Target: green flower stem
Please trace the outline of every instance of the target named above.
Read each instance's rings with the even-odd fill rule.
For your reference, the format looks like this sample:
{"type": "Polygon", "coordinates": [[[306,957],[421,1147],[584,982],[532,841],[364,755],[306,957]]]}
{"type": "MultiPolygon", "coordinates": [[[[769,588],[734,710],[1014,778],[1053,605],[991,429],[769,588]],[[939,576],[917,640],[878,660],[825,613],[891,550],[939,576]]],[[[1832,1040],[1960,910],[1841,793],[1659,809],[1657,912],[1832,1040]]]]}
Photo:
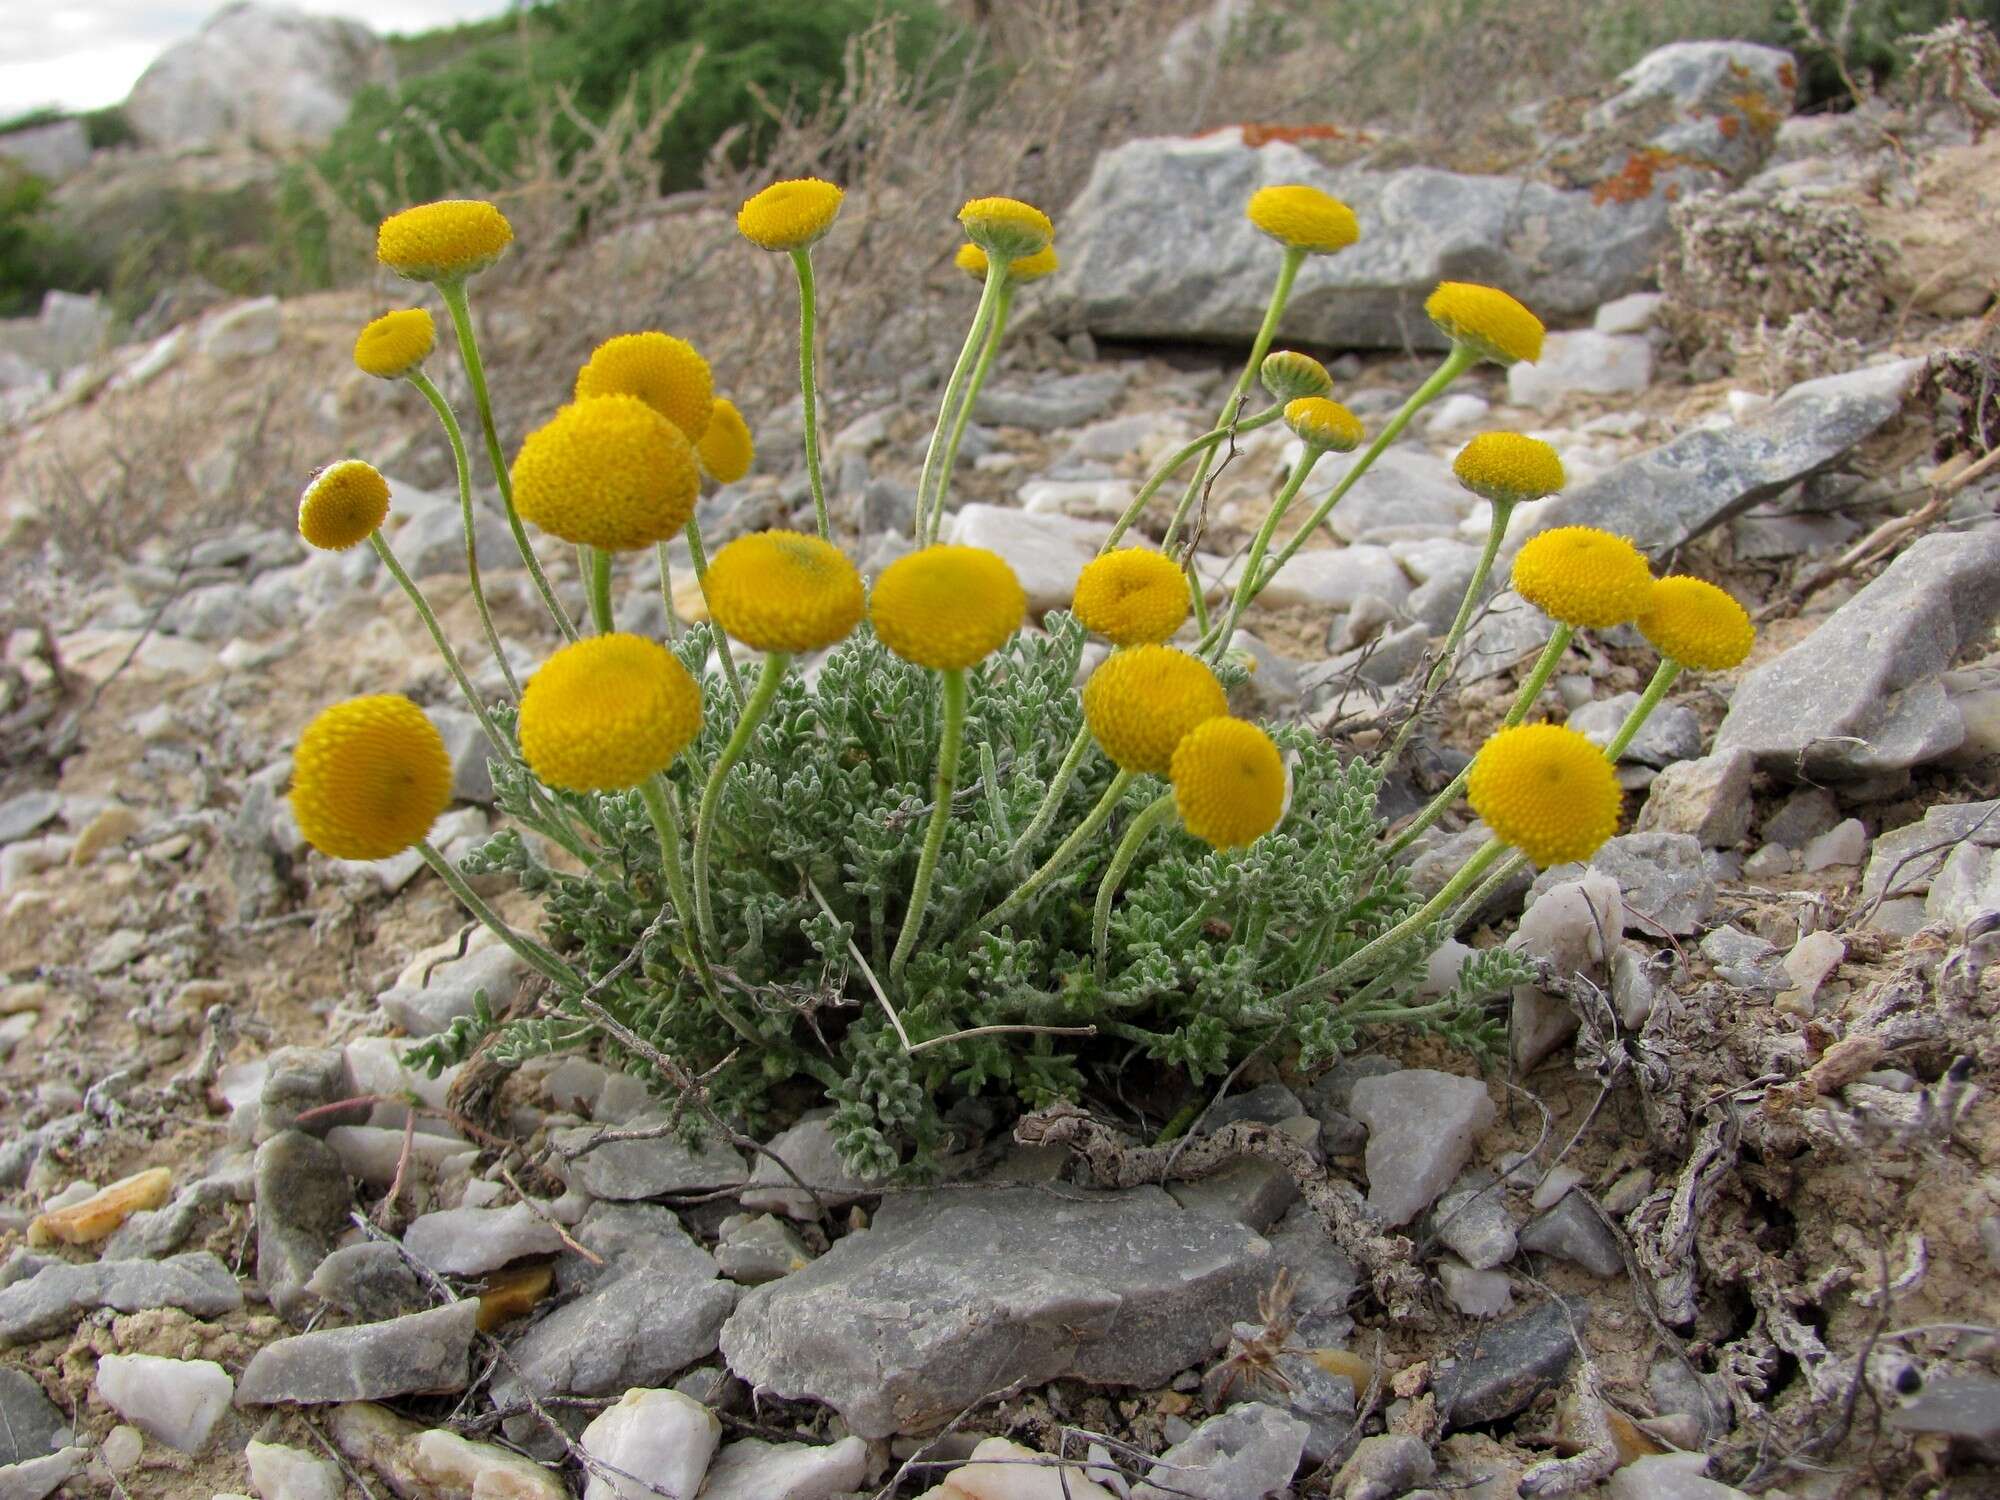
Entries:
{"type": "Polygon", "coordinates": [[[428,630],[449,671],[479,722],[493,752],[501,760],[511,762],[515,757],[510,743],[493,722],[483,701],[465,672],[455,652],[449,643],[434,612],[419,588],[407,573],[378,529],[367,538],[373,549],[391,575],[409,598],[428,630]]]}
{"type": "Polygon", "coordinates": [[[1454,661],[1456,650],[1467,630],[1474,610],[1506,532],[1514,506],[1512,502],[1493,501],[1487,540],[1436,663],[1426,681],[1422,693],[1399,728],[1384,757],[1381,770],[1385,780],[1394,768],[1414,729],[1426,698],[1436,693],[1447,679],[1454,661]]]}
{"type": "Polygon", "coordinates": [[[1397,437],[1417,413],[1443,393],[1456,378],[1477,363],[1480,355],[1456,344],[1435,372],[1409,397],[1377,435],[1359,459],[1278,554],[1252,592],[1253,599],[1264,590],[1358,480],[1397,437]]]}
{"type": "Polygon", "coordinates": [[[1027,857],[1052,823],[1092,738],[1087,724],[1079,727],[1064,758],[1050,782],[1043,799],[1029,824],[1011,846],[1009,854],[1010,863],[1018,862],[1027,857]]]}
{"type": "Polygon", "coordinates": [[[471,914],[521,958],[563,990],[577,993],[585,988],[580,976],[546,947],[516,932],[480,897],[442,854],[425,839],[415,845],[416,850],[471,914]]]}
{"type": "Polygon", "coordinates": [[[681,635],[681,629],[674,603],[668,544],[660,541],[655,547],[659,573],[661,595],[665,613],[665,627],[667,638],[672,641],[678,641],[681,635]]]}
{"type": "Polygon", "coordinates": [[[1474,914],[1483,907],[1497,889],[1528,864],[1528,857],[1517,850],[1495,866],[1475,890],[1461,901],[1450,917],[1451,930],[1454,934],[1461,930],[1474,914]]]}
{"type": "Polygon", "coordinates": [[[808,477],[814,505],[817,533],[822,540],[830,540],[830,523],[822,476],[817,414],[816,353],[816,292],[809,245],[790,251],[797,277],[800,307],[800,340],[799,361],[803,411],[804,439],[808,477]]]}
{"type": "Polygon", "coordinates": [[[481,583],[475,538],[475,522],[468,456],[461,428],[448,402],[440,390],[419,368],[410,372],[405,379],[423,395],[433,408],[447,436],[454,458],[463,522],[465,562],[471,592],[479,613],[484,634],[512,698],[519,701],[520,688],[502,647],[481,583]]]}
{"type": "Polygon", "coordinates": [[[903,924],[889,965],[892,982],[900,977],[921,931],[944,835],[951,818],[952,802],[956,789],[966,703],[966,685],[964,669],[946,669],[941,672],[943,695],[942,736],[935,781],[934,804],[903,924]]]}
{"type": "Polygon", "coordinates": [[[1425,905],[1386,932],[1376,937],[1327,973],[1296,987],[1278,1000],[1281,1005],[1334,986],[1344,978],[1369,966],[1403,943],[1415,937],[1447,911],[1451,909],[1507,847],[1498,837],[1487,840],[1425,905]]]}
{"type": "Polygon", "coordinates": [[[1157,798],[1136,817],[1118,845],[1101,881],[1094,908],[1093,941],[1097,979],[1100,984],[1108,983],[1108,926],[1113,902],[1118,888],[1151,831],[1175,812],[1175,798],[1171,790],[1157,798]]]}
{"type": "Polygon", "coordinates": [[[1268,426],[1282,417],[1282,405],[1275,405],[1233,424],[1227,422],[1194,439],[1171,455],[1145,482],[1114,526],[1100,550],[1100,556],[1113,550],[1136,521],[1146,505],[1168,479],[1196,455],[1214,448],[1233,433],[1244,434],[1268,426]]]}
{"type": "Polygon", "coordinates": [[[1606,758],[1615,766],[1625,750],[1683,670],[1681,663],[1671,658],[1663,658],[1639,700],[1628,714],[1614,738],[1605,748],[1606,758]]]}
{"type": "Polygon", "coordinates": [[[915,539],[920,547],[934,541],[942,521],[941,492],[935,505],[930,498],[933,487],[943,488],[938,478],[938,468],[943,452],[945,436],[963,398],[973,363],[983,344],[1007,282],[1007,263],[999,257],[989,257],[986,280],[975,315],[942,397],[938,418],[926,451],[917,494],[915,539]]]}
{"type": "Polygon", "coordinates": [[[1312,470],[1327,449],[1309,443],[1280,492],[1273,502],[1251,546],[1218,639],[1211,651],[1211,660],[1219,661],[1227,651],[1251,595],[1251,586],[1277,528],[1312,470]]]}
{"type": "Polygon", "coordinates": [[[1103,827],[1135,777],[1135,773],[1121,770],[1113,779],[1098,803],[1045,862],[1008,896],[972,926],[967,936],[996,926],[1050,883],[1103,827]]]}
{"type": "MultiPolygon", "coordinates": [[[[1217,416],[1217,426],[1226,426],[1257,377],[1263,360],[1268,352],[1306,252],[1302,249],[1287,247],[1261,323],[1244,366],[1217,416]]],[[[1162,544],[1163,550],[1170,549],[1208,478],[1215,452],[1211,446],[1204,454],[1169,524],[1162,544]]]]}
{"type": "Polygon", "coordinates": [[[962,440],[978,398],[990,372],[1003,339],[1015,289],[1009,282],[1001,290],[981,352],[971,374],[965,394],[954,417],[937,481],[939,489],[937,508],[942,516],[962,440]]]}
{"type": "MultiPolygon", "coordinates": [[[[711,631],[726,679],[740,709],[746,701],[745,693],[733,656],[732,648],[728,636],[715,624],[711,606],[710,619],[711,631]]],[[[707,560],[698,524],[693,518],[686,525],[684,534],[690,548],[692,565],[705,602],[708,596],[706,587],[707,560]]],[[[672,602],[670,597],[668,601],[670,616],[672,612],[672,602]]]]}
{"type": "Polygon", "coordinates": [[[612,554],[603,548],[583,547],[580,551],[580,560],[586,563],[585,578],[588,589],[590,608],[595,628],[599,636],[614,633],[612,597],[612,554]]]}
{"type": "Polygon", "coordinates": [[[693,903],[682,862],[682,847],[686,841],[663,774],[656,773],[637,788],[647,809],[660,844],[663,873],[675,912],[688,939],[689,955],[709,1003],[721,1019],[746,1040],[761,1047],[764,1042],[753,1026],[723,1000],[693,923],[693,903]]]}
{"type": "MultiPolygon", "coordinates": [[[[1501,728],[1515,727],[1522,722],[1545,686],[1573,637],[1573,627],[1558,623],[1529,676],[1524,682],[1502,723],[1501,728]]],[[[1470,763],[1426,805],[1414,821],[1399,834],[1389,847],[1388,854],[1392,857],[1407,847],[1454,802],[1469,782],[1471,767],[1470,763]]]]}
{"type": "Polygon", "coordinates": [[[436,283],[453,323],[480,417],[488,458],[515,542],[533,583],[566,641],[578,640],[577,629],[551,588],[526,533],[514,503],[510,471],[505,463],[493,415],[490,394],[472,323],[463,280],[436,283]]]}
{"type": "Polygon", "coordinates": [[[663,873],[674,906],[684,928],[692,933],[694,908],[682,860],[682,848],[685,838],[672,802],[668,795],[663,774],[657,773],[637,786],[660,843],[663,873]]]}
{"type": "Polygon", "coordinates": [[[712,949],[720,947],[713,912],[709,873],[714,833],[721,792],[728,773],[747,748],[755,730],[771,706],[791,658],[783,653],[768,653],[760,679],[740,713],[735,729],[707,779],[698,811],[694,847],[694,875],[696,914],[701,943],[712,949]]]}

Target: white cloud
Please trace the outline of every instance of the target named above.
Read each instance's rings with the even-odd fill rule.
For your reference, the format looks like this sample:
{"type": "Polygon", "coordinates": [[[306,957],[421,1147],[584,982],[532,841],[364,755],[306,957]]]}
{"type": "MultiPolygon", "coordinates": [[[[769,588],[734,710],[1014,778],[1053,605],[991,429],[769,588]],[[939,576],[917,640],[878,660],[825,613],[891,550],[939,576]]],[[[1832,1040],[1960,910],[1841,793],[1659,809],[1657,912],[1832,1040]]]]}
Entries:
{"type": "MultiPolygon", "coordinates": [[[[0,0],[0,34],[7,36],[7,60],[0,63],[0,119],[47,104],[82,110],[120,102],[145,67],[166,47],[195,33],[209,12],[209,6],[167,3],[163,0],[0,0]]],[[[509,0],[323,0],[304,9],[358,19],[380,32],[414,32],[503,13],[509,0]]]]}

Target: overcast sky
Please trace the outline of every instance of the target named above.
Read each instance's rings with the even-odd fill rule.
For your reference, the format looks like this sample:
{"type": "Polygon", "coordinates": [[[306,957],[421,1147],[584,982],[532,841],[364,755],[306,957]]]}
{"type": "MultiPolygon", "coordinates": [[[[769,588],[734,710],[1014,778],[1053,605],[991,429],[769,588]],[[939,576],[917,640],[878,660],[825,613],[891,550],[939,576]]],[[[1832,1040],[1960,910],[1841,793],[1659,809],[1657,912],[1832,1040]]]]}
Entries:
{"type": "MultiPolygon", "coordinates": [[[[0,0],[0,119],[48,104],[74,109],[92,108],[121,101],[139,75],[160,51],[195,32],[217,4],[162,0],[0,0]]],[[[507,0],[310,0],[299,8],[361,20],[380,32],[411,32],[501,13],[507,0]]]]}

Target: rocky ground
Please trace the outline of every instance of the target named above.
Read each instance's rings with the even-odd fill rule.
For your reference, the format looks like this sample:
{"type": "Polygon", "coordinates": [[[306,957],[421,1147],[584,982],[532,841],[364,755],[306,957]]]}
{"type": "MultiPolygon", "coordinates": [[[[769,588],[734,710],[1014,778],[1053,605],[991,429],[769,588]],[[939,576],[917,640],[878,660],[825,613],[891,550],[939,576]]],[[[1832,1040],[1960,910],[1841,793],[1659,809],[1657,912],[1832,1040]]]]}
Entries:
{"type": "MultiPolygon", "coordinates": [[[[968,1131],[959,1177],[917,1192],[847,1179],[814,1112],[765,1145],[814,1190],[721,1143],[690,1151],[639,1086],[586,1057],[427,1078],[401,1056],[472,1006],[532,1000],[526,975],[412,858],[348,866],[306,852],[281,801],[297,726],[335,697],[399,689],[431,708],[456,756],[458,803],[433,836],[450,853],[493,826],[478,737],[416,622],[370,556],[306,554],[287,522],[296,478],[324,459],[360,452],[393,476],[392,543],[460,642],[476,641],[446,454],[405,396],[346,370],[346,345],[381,294],[357,291],[214,310],[17,396],[0,506],[14,585],[0,686],[0,1349],[0,1495],[538,1497],[1034,1497],[1955,1495],[2000,1494],[2000,1130],[1990,945],[2000,901],[2000,471],[1995,470],[1992,147],[1943,109],[1894,121],[1794,122],[1729,169],[1737,197],[1638,203],[1654,249],[1632,261],[1617,195],[1563,187],[1546,219],[1611,248],[1545,280],[1557,333],[1539,366],[1472,374],[1414,424],[1246,619],[1259,665],[1246,707],[1370,748],[1455,608],[1487,521],[1447,466],[1474,431],[1531,430],[1559,447],[1572,484],[1515,528],[1590,521],[1735,592],[1761,620],[1758,648],[1740,671],[1683,681],[1622,761],[1629,825],[1586,868],[1553,869],[1498,893],[1465,944],[1516,943],[1546,962],[1546,982],[1512,997],[1509,1057],[1487,1070],[1436,1041],[1387,1033],[1325,1076],[1241,1076],[1179,1154],[1100,1131],[1016,1141],[1006,1120],[968,1131]],[[1421,1305],[1393,1318],[1314,1213],[1336,1182],[1354,1182],[1423,1272],[1421,1305]]],[[[1231,380],[1244,317],[1204,279],[1129,291],[1128,185],[1179,179],[1236,207],[1256,182],[1322,171],[1294,146],[1206,140],[1128,146],[1059,222],[1069,275],[1036,303],[968,433],[950,536],[1007,554],[1040,612],[1055,607],[1153,462],[1208,425],[1231,380]]],[[[852,358],[833,387],[829,469],[840,523],[867,572],[900,553],[942,351],[890,382],[852,358]]],[[[1302,287],[1297,338],[1337,349],[1338,394],[1372,426],[1431,368],[1406,317],[1369,314],[1340,266],[1302,287]]],[[[1533,621],[1497,594],[1393,813],[1454,771],[1512,695],[1533,621]]],[[[1291,456],[1281,428],[1241,440],[1209,499],[1201,566],[1224,583],[1291,456]]],[[[1637,636],[1615,632],[1577,647],[1544,708],[1608,739],[1652,665],[1637,636]]],[[[757,420],[762,472],[703,501],[710,543],[799,515],[797,409],[757,420]]],[[[478,538],[501,631],[525,674],[551,642],[493,515],[478,538]]],[[[513,287],[486,314],[504,385],[546,337],[532,287],[513,287]]],[[[1418,883],[1440,881],[1484,834],[1452,820],[1412,849],[1418,883]]],[[[667,628],[651,564],[620,576],[621,626],[667,628]]],[[[1333,180],[1386,216],[1412,181],[1333,180]]],[[[1402,248],[1411,285],[1460,250],[1402,248]]]]}

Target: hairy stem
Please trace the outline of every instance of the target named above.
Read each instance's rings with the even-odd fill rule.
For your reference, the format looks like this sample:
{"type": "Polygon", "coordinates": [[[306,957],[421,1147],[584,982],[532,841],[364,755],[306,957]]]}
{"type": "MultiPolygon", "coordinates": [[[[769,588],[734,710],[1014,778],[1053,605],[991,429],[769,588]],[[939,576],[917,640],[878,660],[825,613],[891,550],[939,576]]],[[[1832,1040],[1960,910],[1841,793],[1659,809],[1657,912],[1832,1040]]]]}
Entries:
{"type": "Polygon", "coordinates": [[[1194,457],[1215,447],[1234,433],[1243,434],[1265,427],[1282,418],[1282,406],[1275,405],[1233,424],[1227,422],[1194,439],[1171,455],[1150,475],[1114,526],[1100,550],[1100,556],[1115,549],[1125,534],[1135,523],[1147,504],[1169,478],[1194,457]]]}
{"type": "Polygon", "coordinates": [[[721,793],[728,773],[747,748],[754,731],[771,706],[790,659],[786,654],[774,652],[767,654],[762,674],[740,713],[732,735],[707,778],[698,812],[694,845],[694,886],[699,939],[708,949],[719,949],[710,885],[710,867],[714,834],[721,793]]]}
{"type": "Polygon", "coordinates": [[[601,635],[611,634],[614,630],[611,586],[612,582],[612,554],[603,548],[587,547],[584,551],[591,613],[596,631],[601,635]]]}
{"type": "Polygon", "coordinates": [[[409,576],[378,529],[368,539],[378,557],[416,609],[451,675],[478,721],[496,758],[510,762],[515,758],[512,746],[493,722],[483,701],[464,670],[457,655],[449,643],[433,610],[417,585],[409,576]]]}
{"type": "Polygon", "coordinates": [[[921,931],[944,835],[951,818],[951,806],[956,787],[966,703],[966,686],[964,669],[942,670],[943,706],[942,738],[934,787],[935,800],[906,915],[889,965],[892,982],[900,977],[921,931]]]}
{"type": "Polygon", "coordinates": [[[479,352],[463,281],[437,283],[456,332],[462,359],[475,397],[489,461],[512,534],[528,572],[545,605],[566,640],[574,641],[579,637],[576,628],[550,586],[515,507],[510,472],[504,459],[493,415],[489,389],[479,352]]]}
{"type": "Polygon", "coordinates": [[[808,478],[814,505],[817,533],[822,540],[830,540],[830,519],[824,493],[817,416],[816,345],[816,295],[810,246],[793,249],[791,257],[797,276],[800,307],[800,337],[799,364],[803,411],[804,439],[808,478]]]}
{"type": "Polygon", "coordinates": [[[934,542],[942,522],[942,492],[945,486],[939,476],[946,435],[963,399],[973,363],[982,347],[1007,280],[1007,263],[999,257],[989,257],[985,284],[972,323],[948,381],[920,475],[916,511],[916,540],[920,547],[934,542]]]}
{"type": "Polygon", "coordinates": [[[585,989],[581,977],[558,957],[542,945],[516,932],[480,897],[434,846],[424,839],[415,845],[416,850],[471,914],[528,964],[564,990],[574,993],[585,989]]]}
{"type": "Polygon", "coordinates": [[[1325,449],[1309,443],[1271,507],[1253,541],[1217,640],[1208,653],[1212,661],[1220,661],[1226,653],[1250,598],[1252,585],[1278,526],[1325,449]]]}
{"type": "Polygon", "coordinates": [[[404,378],[423,395],[435,411],[446,434],[453,454],[463,522],[465,563],[471,592],[481,619],[483,632],[512,698],[519,701],[520,688],[503,649],[482,587],[475,538],[475,517],[471,485],[469,460],[461,428],[448,402],[440,389],[418,368],[404,378]]]}
{"type": "Polygon", "coordinates": [[[1121,770],[1113,779],[1098,803],[1045,862],[1008,896],[974,924],[969,933],[975,933],[995,927],[1050,883],[1096,835],[1108,820],[1133,780],[1136,773],[1121,770]]]}
{"type": "MultiPolygon", "coordinates": [[[[739,708],[745,703],[745,692],[733,656],[733,651],[728,636],[715,624],[711,605],[709,612],[709,620],[717,654],[723,668],[724,674],[739,708]]],[[[684,534],[690,548],[692,565],[705,602],[707,601],[707,560],[698,524],[692,517],[687,524],[684,534]]]]}
{"type": "Polygon", "coordinates": [[[1108,924],[1116,893],[1145,840],[1160,823],[1174,814],[1175,800],[1173,792],[1166,792],[1150,804],[1137,816],[1120,841],[1101,881],[1094,907],[1093,926],[1093,947],[1097,980],[1101,984],[1108,983],[1108,924]]]}

